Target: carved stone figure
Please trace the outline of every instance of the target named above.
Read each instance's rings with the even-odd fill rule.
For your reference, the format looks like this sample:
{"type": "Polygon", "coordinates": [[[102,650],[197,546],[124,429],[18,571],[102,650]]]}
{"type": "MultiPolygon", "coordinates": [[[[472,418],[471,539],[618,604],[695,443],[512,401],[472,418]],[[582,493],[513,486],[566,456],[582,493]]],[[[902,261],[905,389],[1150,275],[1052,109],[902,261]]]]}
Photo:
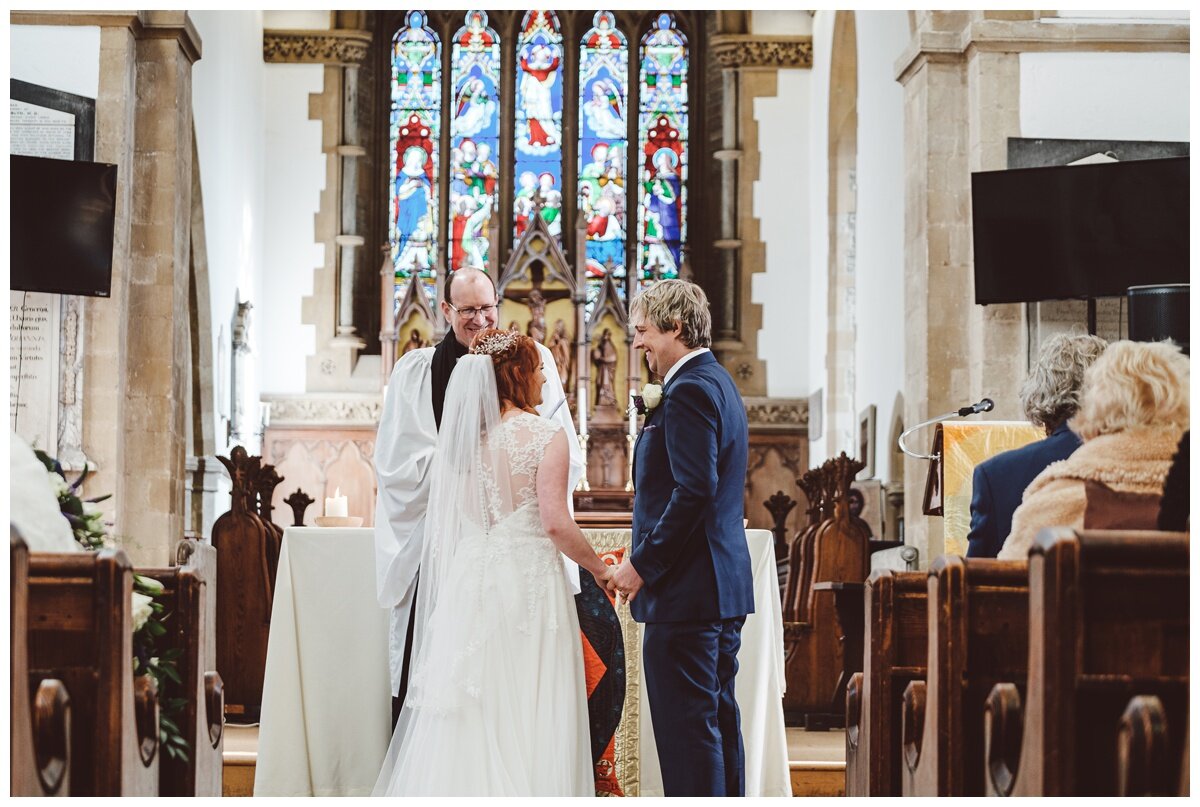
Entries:
{"type": "Polygon", "coordinates": [[[401,353],[403,355],[412,350],[423,348],[429,345],[422,337],[419,331],[415,327],[410,331],[410,336],[405,345],[401,353]]]}
{"type": "Polygon", "coordinates": [[[614,387],[618,354],[612,339],[611,329],[605,328],[602,333],[600,342],[592,351],[592,361],[596,369],[596,407],[610,406],[615,407],[617,403],[614,387]]]}
{"type": "Polygon", "coordinates": [[[571,344],[564,320],[558,319],[555,324],[553,333],[547,345],[554,357],[559,376],[563,380],[565,392],[569,393],[572,379],[570,372],[572,355],[571,344]]]}
{"type": "Polygon", "coordinates": [[[545,314],[546,298],[536,286],[529,291],[526,299],[531,313],[531,319],[529,325],[528,335],[536,341],[542,343],[546,337],[545,314]]]}

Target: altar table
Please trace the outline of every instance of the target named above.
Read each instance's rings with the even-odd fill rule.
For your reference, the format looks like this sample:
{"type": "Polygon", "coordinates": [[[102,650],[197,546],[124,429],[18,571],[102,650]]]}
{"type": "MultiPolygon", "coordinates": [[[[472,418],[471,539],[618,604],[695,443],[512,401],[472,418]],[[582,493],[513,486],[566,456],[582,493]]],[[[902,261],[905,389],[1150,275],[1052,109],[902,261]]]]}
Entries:
{"type": "MultiPolygon", "coordinates": [[[[254,791],[255,796],[349,796],[370,794],[390,738],[390,690],[387,651],[388,612],[376,605],[373,529],[290,528],[285,531],[273,604],[265,674],[254,791]]],[[[753,565],[756,612],[744,623],[736,686],[746,758],[746,795],[791,796],[782,704],[784,685],[783,631],[771,532],[751,529],[747,534],[753,565]]],[[[661,795],[662,786],[644,684],[638,714],[640,795],[661,795]]],[[[641,651],[627,644],[627,654],[641,651]]]]}

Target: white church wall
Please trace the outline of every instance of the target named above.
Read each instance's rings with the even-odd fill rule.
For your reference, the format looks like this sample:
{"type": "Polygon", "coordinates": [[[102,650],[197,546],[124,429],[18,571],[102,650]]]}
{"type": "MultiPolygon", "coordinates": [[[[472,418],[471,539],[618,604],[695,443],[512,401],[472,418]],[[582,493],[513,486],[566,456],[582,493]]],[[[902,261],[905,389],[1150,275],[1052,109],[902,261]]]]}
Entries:
{"type": "Polygon", "coordinates": [[[876,405],[875,476],[886,482],[892,480],[888,464],[891,425],[897,400],[904,387],[904,134],[903,87],[894,79],[894,63],[910,40],[906,11],[873,11],[856,13],[858,88],[856,272],[855,415],[872,405],[876,405]]]}
{"type": "Polygon", "coordinates": [[[267,97],[265,166],[269,204],[264,217],[266,252],[264,259],[264,284],[271,292],[263,302],[260,335],[263,352],[263,392],[273,395],[305,392],[306,357],[315,353],[315,326],[301,323],[302,298],[312,294],[313,269],[324,264],[324,247],[314,240],[314,221],[325,184],[326,159],[322,151],[321,121],[309,120],[309,96],[324,89],[324,69],[323,65],[271,64],[265,66],[267,97]]]}
{"type": "MultiPolygon", "coordinates": [[[[203,55],[193,68],[192,86],[194,119],[203,198],[212,323],[214,371],[226,377],[214,379],[215,413],[229,413],[230,403],[219,398],[229,395],[229,343],[236,301],[248,301],[253,305],[249,335],[250,354],[239,396],[251,430],[257,431],[265,323],[263,287],[264,221],[266,207],[263,132],[265,83],[262,56],[262,12],[193,11],[189,13],[203,42],[203,55]]],[[[218,449],[225,449],[223,428],[217,423],[218,449]]],[[[250,449],[257,441],[243,440],[250,449]]]]}
{"type": "Polygon", "coordinates": [[[811,35],[813,31],[813,17],[808,11],[800,10],[751,10],[750,15],[750,21],[749,32],[753,35],[811,35]]]}
{"type": "Polygon", "coordinates": [[[765,272],[753,276],[752,301],[763,306],[763,325],[758,334],[758,357],[767,363],[767,395],[778,397],[806,397],[810,391],[809,356],[805,349],[810,276],[812,272],[808,247],[810,236],[808,177],[808,137],[812,128],[810,102],[812,77],[809,70],[779,70],[776,96],[754,99],[754,113],[757,124],[760,154],[760,175],[753,189],[753,215],[759,220],[761,237],[765,244],[765,272]]]}
{"type": "Polygon", "coordinates": [[[10,27],[10,78],[93,99],[98,96],[101,30],[95,26],[39,26],[15,25],[10,27]]]}
{"type": "Polygon", "coordinates": [[[1190,55],[1186,53],[1148,53],[1092,52],[1051,53],[1029,52],[1020,54],[1020,116],[1022,137],[1048,138],[1189,141],[1189,81],[1190,55]]]}
{"type": "Polygon", "coordinates": [[[828,434],[826,413],[828,392],[827,361],[829,228],[828,224],[829,160],[829,116],[831,57],[835,11],[818,11],[813,18],[813,65],[811,69],[810,114],[811,124],[805,183],[808,197],[809,243],[807,249],[809,271],[806,310],[802,308],[794,332],[802,341],[800,350],[807,350],[809,375],[806,396],[821,391],[820,400],[822,411],[814,411],[815,397],[810,403],[810,466],[817,466],[827,458],[828,434]],[[818,438],[813,427],[818,421],[821,425],[818,438]]]}

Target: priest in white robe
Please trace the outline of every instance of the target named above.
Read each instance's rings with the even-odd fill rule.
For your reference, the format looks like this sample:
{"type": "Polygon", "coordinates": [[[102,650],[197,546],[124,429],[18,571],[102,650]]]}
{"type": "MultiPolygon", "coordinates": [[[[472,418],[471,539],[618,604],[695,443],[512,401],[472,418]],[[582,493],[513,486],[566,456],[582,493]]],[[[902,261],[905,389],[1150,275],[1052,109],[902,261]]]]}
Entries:
{"type": "MultiPolygon", "coordinates": [[[[413,614],[429,493],[429,470],[435,453],[446,388],[455,363],[466,353],[476,332],[497,326],[499,297],[491,276],[477,269],[465,267],[451,274],[440,309],[452,329],[437,347],[409,351],[396,363],[388,382],[374,455],[378,486],[375,526],[377,593],[381,607],[390,608],[389,653],[394,726],[407,688],[407,667],[414,621],[420,615],[413,614]]],[[[546,378],[538,413],[558,420],[568,432],[571,455],[568,491],[572,491],[583,474],[583,458],[553,354],[539,343],[546,378]]],[[[579,568],[564,556],[564,572],[575,593],[579,591],[579,568]]]]}

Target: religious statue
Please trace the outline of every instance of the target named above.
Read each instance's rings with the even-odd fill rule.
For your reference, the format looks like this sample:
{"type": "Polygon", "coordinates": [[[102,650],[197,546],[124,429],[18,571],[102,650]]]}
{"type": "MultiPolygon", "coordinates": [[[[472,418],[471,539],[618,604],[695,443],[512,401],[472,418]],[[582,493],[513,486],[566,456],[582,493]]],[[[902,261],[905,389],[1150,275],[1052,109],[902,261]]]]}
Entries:
{"type": "Polygon", "coordinates": [[[407,354],[410,350],[420,349],[428,346],[428,344],[422,337],[419,331],[415,327],[410,331],[410,336],[401,352],[401,355],[407,354]]]}
{"type": "Polygon", "coordinates": [[[611,329],[605,328],[602,333],[600,342],[592,351],[592,361],[596,369],[596,404],[597,408],[606,406],[615,407],[617,403],[614,384],[615,382],[618,353],[612,339],[611,329]]]}
{"type": "Polygon", "coordinates": [[[529,291],[526,298],[531,314],[528,335],[540,344],[544,341],[546,333],[545,320],[545,314],[546,298],[536,286],[529,291]]]}
{"type": "Polygon", "coordinates": [[[571,393],[571,378],[570,369],[572,353],[570,341],[564,320],[557,319],[554,328],[554,332],[547,344],[554,358],[559,375],[563,382],[565,392],[571,393]]]}

